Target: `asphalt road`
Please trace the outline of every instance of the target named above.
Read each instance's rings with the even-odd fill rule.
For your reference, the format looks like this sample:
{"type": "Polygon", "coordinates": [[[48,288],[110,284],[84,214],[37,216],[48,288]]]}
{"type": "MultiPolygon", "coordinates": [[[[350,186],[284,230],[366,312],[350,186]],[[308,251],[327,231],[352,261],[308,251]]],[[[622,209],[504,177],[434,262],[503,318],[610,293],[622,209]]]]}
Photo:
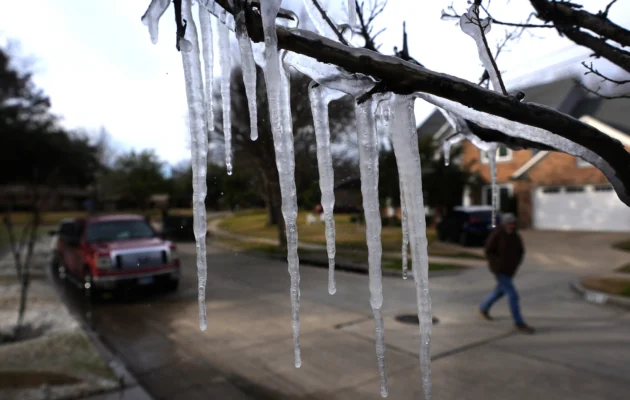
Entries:
{"type": "MultiPolygon", "coordinates": [[[[193,244],[182,244],[183,278],[179,292],[172,294],[142,291],[100,302],[88,308],[76,290],[66,288],[67,301],[82,315],[90,313],[92,324],[106,343],[127,365],[147,391],[157,399],[379,399],[379,379],[374,346],[374,325],[370,307],[367,275],[337,273],[337,292],[333,297],[327,293],[327,273],[325,269],[303,266],[301,270],[301,326],[302,368],[294,369],[290,316],[289,277],[285,263],[248,256],[210,247],[208,256],[209,274],[207,293],[208,330],[199,331],[193,244]]],[[[568,282],[575,277],[565,265],[554,268],[525,265],[517,279],[525,318],[539,330],[533,337],[514,334],[505,299],[493,309],[494,322],[481,321],[476,311],[477,305],[494,284],[486,269],[474,269],[458,274],[430,278],[434,315],[439,321],[433,328],[432,357],[434,399],[627,399],[630,392],[630,313],[586,303],[568,290],[568,282]]],[[[421,399],[417,326],[397,322],[396,316],[415,313],[415,291],[412,280],[384,278],[384,308],[387,350],[385,358],[389,382],[389,399],[421,399]]]]}

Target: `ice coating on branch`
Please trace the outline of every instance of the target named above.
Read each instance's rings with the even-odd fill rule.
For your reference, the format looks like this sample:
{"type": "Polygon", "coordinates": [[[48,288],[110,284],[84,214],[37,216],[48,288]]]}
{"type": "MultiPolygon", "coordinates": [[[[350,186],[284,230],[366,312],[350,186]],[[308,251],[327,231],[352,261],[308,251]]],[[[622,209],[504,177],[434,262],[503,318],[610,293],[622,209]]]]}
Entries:
{"type": "Polygon", "coordinates": [[[309,96],[313,118],[317,147],[317,155],[319,174],[319,182],[321,194],[321,202],[323,210],[325,222],[325,233],[329,263],[329,271],[328,290],[331,295],[336,292],[336,286],[334,274],[336,249],[335,246],[335,224],[333,211],[335,202],[334,191],[334,175],[331,150],[330,137],[329,115],[328,108],[330,101],[338,99],[344,96],[344,93],[331,89],[327,88],[316,83],[312,82],[309,87],[309,96]]]}
{"type": "Polygon", "coordinates": [[[277,40],[275,19],[280,7],[281,0],[268,0],[261,2],[261,14],[265,39],[265,64],[263,68],[266,84],[271,126],[273,137],[277,168],[279,173],[282,202],[282,213],[285,221],[287,244],[288,269],[291,277],[291,285],[290,289],[292,310],[292,321],[294,345],[294,361],[297,368],[301,367],[301,357],[299,339],[299,315],[300,297],[299,284],[300,278],[299,269],[297,223],[297,199],[294,173],[295,167],[290,100],[290,94],[289,81],[285,71],[281,68],[277,45],[277,40]]]}
{"type": "Polygon", "coordinates": [[[491,61],[492,54],[489,54],[489,50],[484,43],[481,30],[482,27],[485,34],[489,33],[491,29],[492,21],[489,17],[482,19],[480,19],[478,6],[473,4],[469,8],[467,12],[460,17],[460,26],[462,31],[474,39],[478,50],[478,54],[483,66],[489,74],[490,80],[495,91],[501,92],[501,87],[497,73],[491,61]]]}
{"type": "Polygon", "coordinates": [[[497,145],[493,144],[486,152],[488,158],[490,169],[491,181],[492,203],[492,228],[496,227],[496,221],[498,201],[497,173],[497,145]]]}
{"type": "Polygon", "coordinates": [[[304,6],[306,10],[318,33],[334,41],[339,41],[336,33],[324,18],[315,3],[325,12],[325,8],[321,4],[320,0],[303,0],[304,6]]]}
{"type": "Polygon", "coordinates": [[[235,30],[240,52],[244,84],[247,98],[250,121],[250,134],[251,140],[257,140],[258,136],[258,127],[256,89],[256,65],[254,59],[254,55],[251,42],[247,30],[244,10],[240,6],[240,0],[229,0],[232,7],[238,10],[234,18],[235,22],[235,30]]]}
{"type": "Polygon", "coordinates": [[[431,400],[431,385],[430,346],[432,326],[431,301],[429,292],[428,269],[428,258],[425,214],[422,185],[420,157],[418,149],[413,97],[394,95],[391,101],[391,124],[393,144],[398,169],[402,182],[404,198],[408,216],[407,218],[409,229],[413,273],[416,289],[420,336],[419,355],[422,373],[422,383],[425,400],[431,400]]]}
{"type": "Polygon", "coordinates": [[[223,17],[218,25],[217,29],[219,37],[219,56],[221,75],[221,92],[223,116],[223,130],[225,145],[225,162],[228,175],[232,175],[232,141],[231,108],[231,96],[230,92],[231,80],[231,52],[228,27],[224,24],[225,18],[223,17]]]}
{"type": "Polygon", "coordinates": [[[433,95],[417,92],[415,96],[453,114],[491,129],[497,130],[509,136],[521,138],[549,146],[567,154],[581,158],[598,168],[606,177],[613,186],[620,199],[626,204],[630,204],[630,200],[625,193],[624,183],[618,178],[614,169],[603,159],[591,150],[554,133],[546,130],[517,122],[476,110],[459,103],[433,95]]]}
{"type": "Polygon", "coordinates": [[[198,7],[201,34],[202,38],[202,51],[204,63],[205,93],[205,100],[206,118],[208,126],[208,131],[214,131],[213,92],[214,80],[213,68],[214,70],[214,53],[213,48],[212,25],[211,17],[208,11],[202,7],[198,7]]]}
{"type": "Polygon", "coordinates": [[[198,275],[198,293],[200,324],[202,331],[207,328],[205,297],[207,274],[206,243],[207,223],[205,204],[205,199],[207,192],[206,182],[207,166],[207,151],[208,143],[206,115],[204,107],[204,91],[198,40],[196,28],[191,9],[191,0],[182,0],[182,18],[187,20],[186,38],[192,43],[193,49],[189,52],[181,52],[186,86],[186,94],[189,113],[189,126],[191,138],[191,154],[193,174],[193,197],[194,231],[196,242],[196,251],[198,275]]]}
{"type": "MultiPolygon", "coordinates": [[[[297,53],[287,52],[284,61],[303,74],[304,74],[318,83],[329,88],[334,89],[353,96],[358,96],[370,90],[376,84],[371,78],[358,74],[351,74],[336,66],[330,64],[322,63],[312,58],[297,53]]],[[[301,30],[292,30],[293,33],[306,32],[301,30]]]]}
{"type": "Polygon", "coordinates": [[[361,188],[366,226],[366,238],[368,253],[370,303],[374,312],[376,328],[376,348],[379,370],[381,378],[381,396],[387,397],[387,377],[384,364],[384,333],[381,309],[383,302],[381,260],[382,253],[381,234],[381,219],[378,192],[378,186],[379,172],[378,168],[379,148],[375,119],[376,100],[371,98],[363,103],[355,106],[356,121],[358,138],[361,188]]]}
{"type": "Polygon", "coordinates": [[[144,15],[141,17],[141,21],[148,27],[152,43],[155,44],[158,42],[158,30],[159,20],[166,10],[170,4],[170,0],[152,0],[144,15]]]}

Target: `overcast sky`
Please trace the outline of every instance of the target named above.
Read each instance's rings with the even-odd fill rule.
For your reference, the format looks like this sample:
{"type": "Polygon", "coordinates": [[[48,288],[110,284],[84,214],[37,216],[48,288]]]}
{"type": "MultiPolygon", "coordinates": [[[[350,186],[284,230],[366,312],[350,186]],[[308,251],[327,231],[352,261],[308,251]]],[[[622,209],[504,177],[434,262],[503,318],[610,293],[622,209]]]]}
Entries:
{"type": "MultiPolygon", "coordinates": [[[[20,55],[34,58],[35,82],[51,97],[53,111],[63,117],[64,126],[95,131],[104,126],[122,149],[152,148],[163,158],[172,163],[188,159],[185,93],[181,59],[174,47],[174,27],[172,8],[167,11],[160,24],[160,40],[156,46],[151,43],[147,28],[139,21],[150,0],[38,0],[20,1],[0,0],[0,37],[3,43],[8,39],[18,40],[21,44],[20,55]]],[[[428,68],[476,81],[482,71],[473,40],[462,33],[454,21],[440,21],[441,11],[451,4],[452,0],[391,0],[376,25],[388,28],[378,39],[383,53],[390,54],[394,45],[400,45],[402,34],[402,22],[406,19],[411,54],[428,68]]],[[[548,29],[534,31],[535,36],[526,33],[497,59],[500,69],[504,71],[508,89],[579,70],[579,62],[590,54],[548,29]]],[[[527,1],[494,0],[490,10],[498,20],[523,21],[532,10],[527,1]]],[[[610,17],[623,27],[630,27],[630,0],[620,0],[613,6],[610,17]]],[[[606,2],[602,0],[585,0],[580,2],[590,11],[596,11],[606,2]]],[[[495,43],[503,37],[505,31],[495,26],[489,36],[490,43],[495,43]]],[[[431,110],[427,105],[417,104],[418,121],[426,117],[431,110]]],[[[454,0],[455,9],[461,13],[467,7],[466,0],[454,0]]],[[[296,10],[302,2],[284,0],[284,6],[296,10]]],[[[329,0],[335,4],[342,0],[329,0]]]]}

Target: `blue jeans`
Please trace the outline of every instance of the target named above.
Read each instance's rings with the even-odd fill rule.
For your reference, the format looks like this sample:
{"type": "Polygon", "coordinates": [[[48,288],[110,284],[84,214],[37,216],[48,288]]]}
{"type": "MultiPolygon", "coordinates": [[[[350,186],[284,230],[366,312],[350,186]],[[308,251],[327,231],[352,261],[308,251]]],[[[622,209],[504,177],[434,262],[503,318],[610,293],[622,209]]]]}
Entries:
{"type": "Polygon", "coordinates": [[[480,305],[481,310],[487,313],[495,302],[506,294],[507,294],[510,308],[513,319],[516,324],[525,324],[521,314],[519,304],[519,296],[514,285],[511,277],[501,274],[495,276],[498,283],[495,289],[480,305]]]}

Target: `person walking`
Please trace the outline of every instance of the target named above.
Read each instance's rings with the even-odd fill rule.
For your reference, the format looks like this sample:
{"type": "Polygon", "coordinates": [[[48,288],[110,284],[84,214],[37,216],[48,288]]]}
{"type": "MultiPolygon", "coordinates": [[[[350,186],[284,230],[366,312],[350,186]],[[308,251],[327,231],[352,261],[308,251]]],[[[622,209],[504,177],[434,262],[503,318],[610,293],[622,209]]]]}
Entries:
{"type": "Polygon", "coordinates": [[[523,259],[525,251],[522,240],[517,230],[516,217],[512,214],[505,214],[501,219],[501,224],[489,237],[485,246],[485,253],[488,260],[489,267],[497,282],[496,288],[480,305],[480,315],[488,321],[492,320],[489,311],[493,304],[503,296],[507,294],[512,315],[517,331],[527,334],[533,334],[535,330],[526,324],[521,314],[519,303],[519,296],[513,283],[513,279],[523,259]]]}

